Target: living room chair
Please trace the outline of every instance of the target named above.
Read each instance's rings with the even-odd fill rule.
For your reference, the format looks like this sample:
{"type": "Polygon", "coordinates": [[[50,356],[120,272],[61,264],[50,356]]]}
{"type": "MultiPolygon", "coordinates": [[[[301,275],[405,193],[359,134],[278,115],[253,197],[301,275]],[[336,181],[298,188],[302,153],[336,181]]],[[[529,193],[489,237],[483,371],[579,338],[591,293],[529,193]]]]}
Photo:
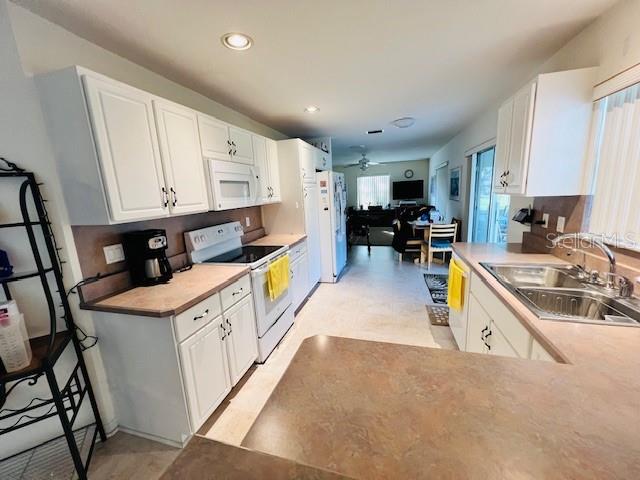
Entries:
{"type": "Polygon", "coordinates": [[[451,224],[433,224],[430,226],[428,240],[427,242],[423,242],[421,246],[421,263],[424,263],[426,257],[429,271],[432,263],[434,253],[443,253],[443,264],[445,260],[447,252],[453,252],[452,245],[456,240],[458,226],[455,222],[451,224]]]}

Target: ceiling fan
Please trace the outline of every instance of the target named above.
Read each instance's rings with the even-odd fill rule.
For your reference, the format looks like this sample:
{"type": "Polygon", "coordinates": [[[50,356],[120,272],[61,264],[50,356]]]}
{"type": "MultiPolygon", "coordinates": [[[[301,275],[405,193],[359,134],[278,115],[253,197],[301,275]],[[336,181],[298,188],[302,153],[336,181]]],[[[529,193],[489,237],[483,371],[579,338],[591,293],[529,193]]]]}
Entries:
{"type": "Polygon", "coordinates": [[[358,166],[362,171],[366,171],[371,165],[377,165],[380,163],[371,161],[366,157],[366,153],[365,151],[361,151],[362,158],[359,159],[357,163],[350,164],[347,166],[358,166]]]}

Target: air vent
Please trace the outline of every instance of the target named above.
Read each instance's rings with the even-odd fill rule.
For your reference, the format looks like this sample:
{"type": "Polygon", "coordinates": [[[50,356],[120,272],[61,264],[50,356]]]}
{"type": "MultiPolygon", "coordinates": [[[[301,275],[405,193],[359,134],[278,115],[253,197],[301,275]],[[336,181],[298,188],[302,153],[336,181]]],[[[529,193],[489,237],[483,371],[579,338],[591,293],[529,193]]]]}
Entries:
{"type": "Polygon", "coordinates": [[[375,134],[379,134],[383,133],[384,130],[382,129],[374,129],[376,130],[371,130],[367,131],[367,134],[371,135],[375,134]]]}

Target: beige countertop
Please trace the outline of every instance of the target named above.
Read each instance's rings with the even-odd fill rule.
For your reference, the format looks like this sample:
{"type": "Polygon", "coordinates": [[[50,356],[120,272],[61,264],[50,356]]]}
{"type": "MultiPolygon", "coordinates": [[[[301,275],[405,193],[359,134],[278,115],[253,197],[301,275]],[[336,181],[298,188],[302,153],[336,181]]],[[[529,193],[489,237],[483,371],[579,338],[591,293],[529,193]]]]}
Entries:
{"type": "Polygon", "coordinates": [[[634,384],[619,384],[608,377],[574,365],[325,336],[306,338],[242,443],[245,447],[361,479],[400,479],[437,478],[466,479],[640,479],[640,400],[637,375],[634,384]]]}
{"type": "Polygon", "coordinates": [[[302,241],[306,239],[307,236],[304,234],[270,234],[265,236],[250,243],[250,245],[266,245],[270,246],[287,245],[291,247],[302,241]]]}
{"type": "Polygon", "coordinates": [[[95,302],[80,305],[82,309],[156,317],[166,317],[179,314],[187,309],[226,287],[250,271],[248,267],[243,266],[209,265],[195,264],[191,269],[181,273],[174,273],[173,277],[169,283],[146,287],[137,287],[95,302]]]}

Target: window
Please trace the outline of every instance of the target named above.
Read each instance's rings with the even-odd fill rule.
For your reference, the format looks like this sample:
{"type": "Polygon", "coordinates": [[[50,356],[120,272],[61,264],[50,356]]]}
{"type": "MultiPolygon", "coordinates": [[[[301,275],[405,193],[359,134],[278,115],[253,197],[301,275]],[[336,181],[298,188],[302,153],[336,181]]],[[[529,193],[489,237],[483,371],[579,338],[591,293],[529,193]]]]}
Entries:
{"type": "Polygon", "coordinates": [[[607,241],[627,248],[640,249],[640,187],[640,83],[600,99],[595,106],[596,111],[593,150],[593,199],[589,230],[594,233],[605,235],[607,241]]]}
{"type": "Polygon", "coordinates": [[[357,178],[357,205],[366,209],[370,206],[380,206],[386,208],[390,200],[390,175],[379,175],[377,176],[362,176],[357,178]]]}

